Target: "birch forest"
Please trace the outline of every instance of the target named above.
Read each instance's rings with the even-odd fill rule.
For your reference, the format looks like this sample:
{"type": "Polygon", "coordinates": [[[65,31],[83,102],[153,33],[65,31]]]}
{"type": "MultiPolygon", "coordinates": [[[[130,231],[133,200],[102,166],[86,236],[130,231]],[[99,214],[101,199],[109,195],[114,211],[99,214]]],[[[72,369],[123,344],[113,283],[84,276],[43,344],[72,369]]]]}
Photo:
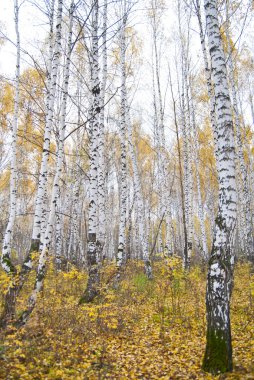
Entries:
{"type": "Polygon", "coordinates": [[[0,5],[0,337],[0,379],[73,379],[78,380],[95,379],[254,379],[254,72],[254,5],[252,0],[1,0],[0,5]]]}

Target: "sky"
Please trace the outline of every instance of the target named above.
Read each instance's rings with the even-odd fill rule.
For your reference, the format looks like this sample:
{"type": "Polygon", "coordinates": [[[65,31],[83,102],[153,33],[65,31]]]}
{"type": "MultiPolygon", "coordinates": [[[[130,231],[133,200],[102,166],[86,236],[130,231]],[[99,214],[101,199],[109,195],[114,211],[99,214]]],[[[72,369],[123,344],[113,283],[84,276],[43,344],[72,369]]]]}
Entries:
{"type": "MultiPolygon", "coordinates": [[[[29,53],[36,54],[36,48],[37,40],[41,40],[46,33],[47,27],[42,12],[40,11],[30,2],[26,0],[23,3],[20,8],[19,23],[21,46],[24,50],[29,50],[29,53]]],[[[15,72],[16,52],[15,43],[16,39],[14,17],[14,13],[13,0],[0,0],[0,22],[3,32],[10,39],[0,49],[0,73],[12,78],[15,72]]],[[[21,71],[25,67],[30,64],[30,60],[28,56],[23,53],[21,56],[21,71]]]]}
{"type": "MultiPolygon", "coordinates": [[[[29,50],[30,53],[36,54],[37,40],[41,42],[48,31],[47,20],[40,10],[33,4],[33,1],[25,0],[22,2],[21,3],[19,18],[19,24],[21,47],[25,50],[29,50]]],[[[12,42],[16,41],[14,18],[14,13],[13,0],[0,0],[0,24],[2,27],[3,33],[8,37],[11,42],[5,42],[4,46],[1,47],[0,72],[9,75],[13,75],[15,72],[15,46],[12,42]]],[[[133,16],[131,17],[133,25],[140,35],[143,40],[143,55],[148,58],[150,53],[149,48],[150,41],[147,37],[147,29],[145,4],[147,5],[145,0],[139,0],[139,4],[136,7],[133,16]]],[[[173,14],[169,9],[166,9],[164,20],[166,20],[165,25],[166,29],[170,30],[175,21],[173,14]]],[[[23,52],[22,57],[23,62],[21,64],[25,67],[29,62],[29,58],[24,55],[23,52]]]]}
{"type": "MultiPolygon", "coordinates": [[[[151,105],[151,72],[150,68],[151,64],[151,31],[148,25],[145,8],[148,6],[148,0],[139,0],[131,17],[131,22],[137,31],[142,41],[142,64],[138,70],[133,85],[137,87],[135,95],[135,100],[132,105],[134,109],[139,109],[144,108],[143,117],[148,129],[149,127],[147,117],[149,110],[147,110],[151,105]]],[[[37,58],[41,55],[37,48],[46,36],[48,31],[47,19],[39,9],[33,3],[35,2],[40,3],[41,0],[20,0],[21,5],[20,9],[19,24],[21,47],[24,51],[21,55],[21,72],[25,68],[31,66],[31,60],[25,51],[37,58]]],[[[15,43],[16,38],[15,33],[14,15],[13,0],[0,0],[0,24],[4,33],[10,39],[0,49],[0,75],[3,75],[9,79],[14,77],[16,56],[15,43]]],[[[162,92],[165,94],[166,88],[165,82],[168,82],[168,61],[171,64],[173,73],[173,81],[176,81],[174,73],[175,67],[175,56],[177,56],[177,51],[174,39],[178,29],[176,16],[174,11],[176,7],[173,0],[166,0],[166,6],[163,16],[162,27],[167,40],[162,46],[164,61],[161,73],[162,92]]],[[[193,16],[192,28],[191,32],[192,36],[191,44],[192,54],[192,65],[198,69],[202,64],[202,55],[200,49],[200,45],[198,29],[193,16]]],[[[254,26],[248,20],[248,30],[241,37],[241,43],[247,42],[250,47],[254,48],[254,26]]],[[[170,101],[169,94],[166,102],[170,101]]],[[[170,131],[168,128],[168,134],[170,137],[170,131]]],[[[236,29],[236,34],[240,32],[236,29]]],[[[243,0],[244,3],[249,0],[243,0]]]]}
{"type": "MultiPolygon", "coordinates": [[[[130,22],[137,32],[142,41],[142,65],[136,74],[135,81],[133,85],[137,87],[135,91],[135,98],[132,104],[133,111],[143,108],[146,112],[143,112],[144,122],[146,130],[148,131],[149,125],[146,108],[150,108],[151,98],[151,92],[147,90],[151,83],[151,73],[150,69],[151,57],[151,41],[148,37],[149,32],[147,22],[147,12],[145,8],[147,7],[147,0],[139,0],[134,12],[130,15],[130,22]]],[[[35,57],[39,57],[38,47],[48,33],[48,26],[46,16],[32,3],[38,0],[26,0],[22,2],[20,1],[21,5],[19,15],[19,25],[21,48],[24,50],[21,54],[21,72],[32,63],[30,57],[23,52],[27,51],[35,57]]],[[[4,75],[8,79],[13,78],[15,74],[16,52],[15,43],[16,39],[14,17],[14,13],[13,0],[0,0],[0,23],[3,27],[3,32],[10,39],[0,48],[0,75],[4,75]]],[[[175,22],[173,11],[166,7],[163,19],[165,23],[164,28],[167,35],[175,22]]],[[[129,83],[132,84],[132,78],[129,83]]]]}

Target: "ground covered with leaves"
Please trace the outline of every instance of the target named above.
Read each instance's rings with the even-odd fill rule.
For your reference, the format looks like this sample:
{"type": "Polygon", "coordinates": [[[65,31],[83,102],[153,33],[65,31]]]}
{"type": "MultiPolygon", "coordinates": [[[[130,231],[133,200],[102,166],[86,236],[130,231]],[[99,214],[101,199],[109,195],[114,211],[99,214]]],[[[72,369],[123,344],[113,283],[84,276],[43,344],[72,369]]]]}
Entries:
{"type": "MultiPolygon", "coordinates": [[[[51,262],[49,266],[45,286],[37,305],[27,325],[18,331],[11,327],[0,333],[0,379],[148,379],[254,379],[254,277],[248,264],[238,264],[235,273],[235,282],[231,308],[232,329],[234,356],[234,372],[215,377],[205,373],[200,369],[205,346],[206,323],[205,318],[205,271],[198,267],[193,268],[187,276],[183,271],[180,259],[172,258],[166,261],[155,262],[154,280],[148,281],[142,272],[142,263],[132,262],[128,264],[119,289],[112,289],[109,281],[115,269],[109,265],[102,271],[102,281],[101,296],[92,304],[79,306],[78,302],[86,283],[86,274],[79,272],[74,266],[67,272],[56,272],[51,262]]],[[[18,307],[19,314],[26,306],[27,295],[32,291],[33,272],[21,295],[18,307]]],[[[7,285],[6,277],[1,271],[0,276],[1,298],[7,285]]]]}

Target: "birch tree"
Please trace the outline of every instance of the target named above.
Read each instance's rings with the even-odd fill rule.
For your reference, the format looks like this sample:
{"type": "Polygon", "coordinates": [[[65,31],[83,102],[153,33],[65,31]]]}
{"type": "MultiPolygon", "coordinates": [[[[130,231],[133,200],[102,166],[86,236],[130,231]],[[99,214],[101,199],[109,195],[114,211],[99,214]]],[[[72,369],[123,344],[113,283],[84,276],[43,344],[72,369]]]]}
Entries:
{"type": "Polygon", "coordinates": [[[146,275],[150,280],[152,277],[152,269],[149,254],[149,239],[145,223],[145,201],[142,192],[140,177],[137,160],[137,154],[135,150],[135,147],[133,143],[133,138],[132,127],[129,118],[129,111],[128,113],[128,137],[130,149],[130,154],[132,162],[134,175],[134,195],[137,205],[137,210],[138,216],[137,214],[139,234],[138,235],[136,231],[136,235],[140,237],[140,241],[142,249],[145,271],[146,275]]]}
{"type": "Polygon", "coordinates": [[[120,174],[120,215],[119,230],[118,247],[116,261],[117,269],[118,271],[117,278],[118,281],[120,277],[120,272],[122,269],[125,258],[126,252],[126,231],[127,203],[127,153],[126,149],[127,127],[127,107],[126,72],[126,36],[127,14],[126,0],[124,0],[123,9],[123,17],[120,34],[120,59],[121,81],[121,88],[120,111],[120,144],[121,154],[120,167],[121,165],[120,174]]]}
{"type": "Polygon", "coordinates": [[[46,227],[45,235],[41,252],[39,258],[38,268],[33,292],[29,300],[29,304],[27,310],[22,315],[20,319],[21,324],[26,322],[34,307],[35,306],[38,294],[42,289],[45,276],[46,267],[46,263],[50,242],[51,244],[54,225],[54,221],[60,193],[60,189],[59,188],[62,170],[64,155],[64,147],[66,124],[66,112],[70,71],[70,59],[73,46],[72,45],[72,35],[74,6],[74,2],[72,0],[69,13],[70,17],[69,26],[68,43],[66,61],[64,69],[63,82],[62,97],[59,128],[59,139],[57,155],[56,167],[50,204],[50,209],[46,227]]]}
{"type": "Polygon", "coordinates": [[[205,74],[209,99],[210,120],[212,126],[214,137],[215,150],[215,154],[217,154],[217,125],[215,105],[215,99],[213,85],[211,79],[211,68],[209,62],[207,51],[205,35],[203,25],[200,6],[200,1],[198,0],[194,0],[194,6],[195,12],[197,16],[198,21],[200,38],[203,58],[205,69],[205,74]]]}
{"type": "Polygon", "coordinates": [[[187,246],[188,248],[188,235],[186,218],[185,199],[184,187],[183,180],[182,159],[182,154],[180,140],[180,136],[178,122],[177,118],[176,101],[174,95],[172,81],[171,74],[169,70],[170,80],[170,84],[171,94],[173,105],[174,122],[176,130],[176,139],[178,158],[179,173],[180,193],[181,202],[182,214],[183,229],[184,241],[184,250],[183,248],[184,253],[185,263],[187,263],[188,253],[187,246]]]}
{"type": "Polygon", "coordinates": [[[92,38],[91,61],[91,97],[90,140],[90,153],[89,188],[89,200],[88,233],[87,253],[88,271],[88,282],[84,293],[80,300],[80,303],[90,302],[98,295],[99,279],[99,274],[98,257],[100,256],[101,246],[97,236],[98,226],[98,221],[97,217],[98,213],[98,142],[100,118],[100,93],[99,70],[99,60],[98,27],[99,5],[99,0],[94,0],[92,6],[92,38]]]}
{"type": "Polygon", "coordinates": [[[240,208],[241,207],[240,212],[240,218],[242,222],[240,225],[240,235],[243,236],[243,240],[244,252],[248,259],[254,261],[254,257],[253,250],[254,246],[253,237],[253,228],[251,210],[251,199],[249,190],[248,179],[248,175],[246,165],[244,158],[244,151],[243,147],[244,145],[242,140],[241,131],[240,115],[237,97],[237,92],[235,80],[234,76],[235,70],[233,59],[233,53],[232,43],[230,36],[229,7],[228,1],[227,0],[226,13],[226,33],[227,47],[229,52],[228,57],[228,73],[229,81],[231,89],[233,110],[234,114],[234,120],[236,136],[236,150],[238,157],[239,161],[240,171],[238,178],[240,208]]]}
{"type": "Polygon", "coordinates": [[[101,81],[100,102],[100,126],[98,146],[98,210],[99,214],[98,219],[98,238],[104,250],[105,240],[106,223],[105,204],[106,183],[105,168],[105,99],[105,95],[107,83],[107,11],[108,7],[107,0],[104,0],[103,9],[103,19],[102,42],[102,77],[101,81]]]}
{"type": "Polygon", "coordinates": [[[9,217],[8,222],[5,233],[3,241],[3,247],[1,259],[1,264],[6,273],[10,274],[16,271],[11,261],[11,240],[13,233],[16,212],[17,194],[17,131],[18,127],[19,107],[20,85],[20,45],[19,22],[19,5],[18,0],[14,0],[15,29],[16,33],[16,41],[17,45],[16,56],[16,64],[15,87],[14,114],[12,123],[11,128],[11,153],[10,180],[10,194],[9,217]]]}
{"type": "Polygon", "coordinates": [[[48,164],[50,148],[50,144],[53,120],[57,80],[57,72],[59,64],[61,51],[61,40],[63,0],[58,0],[57,17],[55,29],[56,33],[54,48],[52,46],[52,41],[53,37],[52,33],[54,13],[54,0],[52,0],[51,16],[50,23],[50,36],[49,57],[49,61],[47,71],[47,81],[48,91],[46,103],[46,121],[44,133],[44,137],[42,158],[39,177],[37,194],[35,204],[35,211],[30,252],[39,251],[41,236],[41,227],[43,218],[45,218],[45,199],[47,180],[48,164]]]}
{"type": "MultiPolygon", "coordinates": [[[[169,203],[169,197],[166,168],[166,147],[164,118],[165,109],[162,91],[162,84],[160,68],[161,64],[161,57],[159,45],[159,37],[161,33],[161,26],[163,11],[165,4],[164,0],[150,0],[150,7],[149,17],[151,21],[152,33],[153,63],[153,90],[154,112],[154,118],[155,140],[157,155],[157,173],[158,211],[159,221],[164,221],[164,217],[169,211],[170,206],[169,203]]],[[[162,239],[162,231],[160,231],[159,238],[159,250],[165,251],[164,250],[162,239]]],[[[165,218],[166,232],[169,227],[167,223],[168,218],[165,218]]]]}
{"type": "Polygon", "coordinates": [[[191,141],[191,115],[190,111],[191,107],[190,102],[189,70],[190,65],[189,52],[190,38],[189,34],[190,24],[190,14],[185,13],[183,14],[180,2],[178,0],[178,23],[180,43],[181,78],[181,83],[177,86],[179,87],[180,109],[180,122],[182,131],[183,143],[183,168],[184,175],[183,179],[185,208],[186,216],[187,240],[187,245],[184,250],[184,263],[185,269],[189,269],[193,247],[193,189],[192,166],[191,141]],[[182,24],[184,19],[188,26],[187,35],[183,32],[182,24]]]}
{"type": "Polygon", "coordinates": [[[5,295],[4,309],[0,319],[0,324],[4,325],[9,322],[9,320],[13,319],[15,312],[16,286],[14,278],[17,272],[15,267],[12,262],[11,256],[12,240],[14,226],[16,213],[17,197],[17,134],[19,114],[20,81],[20,45],[19,22],[19,10],[20,6],[18,0],[14,0],[14,4],[15,26],[17,47],[16,54],[16,64],[15,87],[14,112],[11,128],[11,148],[10,171],[10,192],[9,217],[3,241],[3,246],[1,258],[1,263],[2,267],[6,273],[13,276],[13,286],[9,286],[6,296],[5,295]]]}
{"type": "Polygon", "coordinates": [[[195,114],[193,100],[193,89],[190,83],[191,98],[190,99],[190,108],[192,123],[194,147],[193,148],[193,153],[195,165],[196,175],[197,194],[198,206],[198,213],[200,224],[201,233],[202,249],[202,253],[205,260],[209,259],[208,258],[208,252],[206,235],[205,226],[205,216],[203,204],[202,199],[201,188],[201,184],[199,170],[200,158],[199,153],[199,149],[198,134],[195,114]]]}
{"type": "Polygon", "coordinates": [[[216,160],[219,183],[219,197],[218,214],[215,221],[215,229],[212,250],[208,268],[206,302],[207,320],[207,336],[206,349],[203,364],[203,369],[214,374],[232,370],[232,351],[230,319],[230,301],[232,282],[232,272],[234,260],[234,241],[236,218],[236,203],[237,199],[236,192],[235,167],[235,153],[233,123],[231,111],[231,106],[227,78],[225,57],[220,30],[218,12],[218,7],[217,0],[205,0],[204,5],[205,9],[207,33],[211,60],[212,79],[214,84],[215,102],[216,106],[217,124],[217,161],[216,160]]]}

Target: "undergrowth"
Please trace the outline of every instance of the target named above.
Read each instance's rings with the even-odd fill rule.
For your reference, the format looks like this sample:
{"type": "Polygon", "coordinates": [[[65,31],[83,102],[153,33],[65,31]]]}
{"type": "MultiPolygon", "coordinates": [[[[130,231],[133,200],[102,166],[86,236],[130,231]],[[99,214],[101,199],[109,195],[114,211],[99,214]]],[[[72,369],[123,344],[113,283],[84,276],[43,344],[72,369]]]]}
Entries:
{"type": "MultiPolygon", "coordinates": [[[[78,301],[85,287],[87,276],[73,267],[67,272],[56,272],[51,261],[49,265],[44,289],[39,298],[36,308],[26,326],[18,331],[11,327],[0,333],[0,379],[148,379],[254,379],[254,314],[253,310],[254,296],[254,279],[248,264],[239,264],[236,268],[231,310],[234,357],[234,373],[214,377],[201,371],[201,364],[205,346],[206,325],[205,316],[205,273],[198,267],[193,268],[189,274],[184,273],[181,261],[177,258],[172,258],[165,262],[156,262],[154,269],[154,280],[148,281],[143,273],[143,263],[131,262],[127,265],[120,287],[116,290],[112,288],[109,281],[115,269],[112,265],[106,265],[102,273],[102,282],[100,296],[93,304],[79,306],[78,301]]],[[[29,280],[25,286],[19,299],[17,315],[25,309],[27,298],[31,291],[35,273],[31,273],[29,280]]],[[[0,285],[1,299],[8,285],[8,278],[0,271],[0,285]]]]}

